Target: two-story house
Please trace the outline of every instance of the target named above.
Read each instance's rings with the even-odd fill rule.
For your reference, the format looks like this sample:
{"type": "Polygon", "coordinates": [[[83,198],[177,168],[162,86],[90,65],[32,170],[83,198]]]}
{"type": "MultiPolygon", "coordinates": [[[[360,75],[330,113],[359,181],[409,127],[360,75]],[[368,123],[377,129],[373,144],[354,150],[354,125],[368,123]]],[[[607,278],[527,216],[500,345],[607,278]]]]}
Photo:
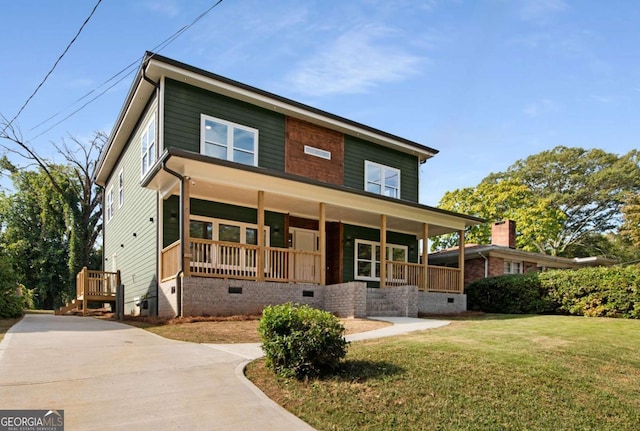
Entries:
{"type": "Polygon", "coordinates": [[[430,267],[425,260],[428,237],[461,231],[482,220],[419,204],[418,199],[419,166],[438,152],[432,148],[155,54],[146,54],[99,161],[95,182],[104,188],[104,271],[119,271],[125,292],[125,313],[138,313],[140,303],[150,314],[179,315],[257,313],[267,304],[290,302],[307,303],[348,317],[375,314],[417,315],[418,311],[465,310],[463,257],[458,268],[430,267]]]}

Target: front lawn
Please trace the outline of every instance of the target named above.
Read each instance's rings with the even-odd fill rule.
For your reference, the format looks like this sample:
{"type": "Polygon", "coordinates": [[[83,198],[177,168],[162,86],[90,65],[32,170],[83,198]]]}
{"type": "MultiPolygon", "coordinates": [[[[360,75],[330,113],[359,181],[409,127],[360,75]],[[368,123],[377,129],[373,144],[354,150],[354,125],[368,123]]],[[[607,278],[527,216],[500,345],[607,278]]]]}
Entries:
{"type": "Polygon", "coordinates": [[[335,377],[305,382],[274,377],[261,360],[251,363],[246,375],[270,397],[319,430],[623,430],[640,429],[640,321],[633,320],[555,316],[521,316],[488,315],[456,321],[446,327],[393,338],[352,343],[341,373],[335,377]]]}

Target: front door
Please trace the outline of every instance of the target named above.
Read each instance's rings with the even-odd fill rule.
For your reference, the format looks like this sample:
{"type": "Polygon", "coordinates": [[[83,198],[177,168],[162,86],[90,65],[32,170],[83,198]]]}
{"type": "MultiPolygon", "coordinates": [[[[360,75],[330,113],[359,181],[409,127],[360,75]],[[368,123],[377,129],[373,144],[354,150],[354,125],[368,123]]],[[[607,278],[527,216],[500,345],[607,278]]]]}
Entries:
{"type": "MultiPolygon", "coordinates": [[[[292,242],[292,249],[299,251],[314,252],[318,252],[318,231],[296,228],[291,228],[292,242]]],[[[295,280],[309,280],[315,278],[315,262],[316,260],[314,255],[300,254],[293,254],[293,261],[291,267],[292,275],[295,280]]]]}

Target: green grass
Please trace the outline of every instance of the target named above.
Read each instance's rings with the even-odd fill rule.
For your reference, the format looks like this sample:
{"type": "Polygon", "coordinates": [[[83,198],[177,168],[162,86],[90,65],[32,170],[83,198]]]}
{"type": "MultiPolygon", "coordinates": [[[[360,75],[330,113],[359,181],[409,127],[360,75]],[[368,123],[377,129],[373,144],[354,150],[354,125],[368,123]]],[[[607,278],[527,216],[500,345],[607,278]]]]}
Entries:
{"type": "Polygon", "coordinates": [[[276,377],[259,361],[249,365],[247,376],[269,396],[319,430],[625,430],[640,429],[640,321],[632,320],[554,316],[488,316],[457,321],[447,327],[395,338],[353,343],[341,372],[334,377],[304,382],[276,377]]]}

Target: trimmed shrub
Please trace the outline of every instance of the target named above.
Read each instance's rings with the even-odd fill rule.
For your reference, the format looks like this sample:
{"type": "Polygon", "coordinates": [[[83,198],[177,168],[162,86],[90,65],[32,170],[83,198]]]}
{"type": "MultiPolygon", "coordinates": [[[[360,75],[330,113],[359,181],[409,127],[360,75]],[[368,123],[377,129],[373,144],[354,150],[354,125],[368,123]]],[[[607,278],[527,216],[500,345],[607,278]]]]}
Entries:
{"type": "Polygon", "coordinates": [[[262,348],[266,356],[266,365],[276,373],[288,377],[295,377],[300,379],[322,375],[336,370],[346,354],[348,344],[344,337],[345,328],[336,317],[328,312],[312,308],[306,305],[290,304],[267,306],[263,311],[258,330],[263,344],[262,348]]]}
{"type": "Polygon", "coordinates": [[[550,299],[557,303],[557,312],[568,314],[603,317],[613,317],[640,318],[640,265],[621,267],[601,267],[587,268],[575,271],[565,271],[559,270],[546,272],[539,275],[540,284],[547,293],[550,299]]]}
{"type": "Polygon", "coordinates": [[[496,276],[475,281],[469,284],[465,289],[467,296],[468,310],[496,313],[519,314],[531,314],[553,312],[555,307],[541,287],[537,273],[527,273],[525,274],[496,276]]]}

